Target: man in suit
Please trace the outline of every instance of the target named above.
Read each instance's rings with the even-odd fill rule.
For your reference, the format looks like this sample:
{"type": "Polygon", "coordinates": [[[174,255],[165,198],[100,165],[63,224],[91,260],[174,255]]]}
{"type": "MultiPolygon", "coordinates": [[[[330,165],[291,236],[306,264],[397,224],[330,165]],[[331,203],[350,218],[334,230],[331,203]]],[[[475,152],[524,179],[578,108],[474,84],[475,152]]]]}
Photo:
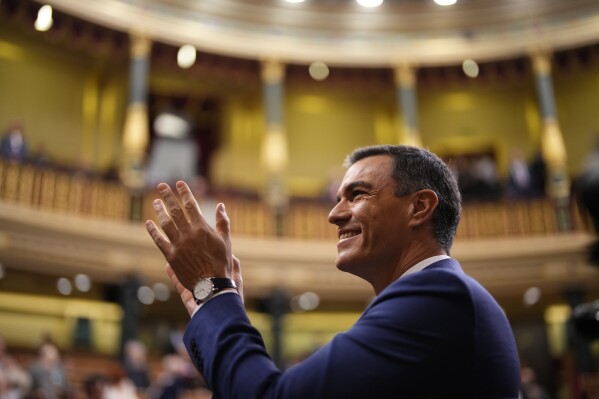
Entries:
{"type": "Polygon", "coordinates": [[[356,150],[346,161],[347,171],[338,192],[337,201],[327,220],[338,227],[336,268],[363,278],[371,284],[377,296],[350,330],[340,334],[306,360],[284,372],[276,368],[266,352],[260,335],[250,324],[243,306],[239,261],[232,255],[228,220],[223,204],[218,204],[216,231],[208,227],[187,185],[178,181],[176,188],[184,204],[183,210],[177,203],[174,194],[165,183],[157,187],[163,200],[155,200],[154,205],[163,234],[151,220],[145,226],[168,262],[167,270],[192,318],[185,333],[184,341],[193,360],[217,398],[345,398],[517,398],[519,389],[519,362],[512,332],[504,313],[486,290],[463,272],[459,264],[448,256],[459,220],[461,210],[460,197],[455,180],[446,165],[435,155],[419,148],[404,146],[374,146],[356,150]]]}

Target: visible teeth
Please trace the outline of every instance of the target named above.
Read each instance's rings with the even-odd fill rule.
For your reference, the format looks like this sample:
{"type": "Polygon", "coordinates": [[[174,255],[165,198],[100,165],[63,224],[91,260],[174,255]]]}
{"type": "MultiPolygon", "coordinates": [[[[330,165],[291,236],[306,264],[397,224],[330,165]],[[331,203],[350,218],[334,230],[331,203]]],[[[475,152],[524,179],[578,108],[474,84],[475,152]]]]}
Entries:
{"type": "Polygon", "coordinates": [[[344,239],[352,237],[358,235],[358,233],[354,232],[346,232],[348,233],[344,233],[339,236],[339,239],[344,239]]]}

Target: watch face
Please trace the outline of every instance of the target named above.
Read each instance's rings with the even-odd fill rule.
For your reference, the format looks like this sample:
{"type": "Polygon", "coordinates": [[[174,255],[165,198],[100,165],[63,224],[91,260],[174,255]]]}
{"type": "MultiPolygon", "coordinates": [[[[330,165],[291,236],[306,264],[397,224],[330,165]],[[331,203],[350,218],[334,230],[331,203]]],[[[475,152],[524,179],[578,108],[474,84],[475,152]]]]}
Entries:
{"type": "Polygon", "coordinates": [[[207,279],[201,279],[196,285],[194,288],[194,294],[195,298],[201,301],[202,301],[208,298],[212,294],[214,286],[211,280],[207,279]]]}

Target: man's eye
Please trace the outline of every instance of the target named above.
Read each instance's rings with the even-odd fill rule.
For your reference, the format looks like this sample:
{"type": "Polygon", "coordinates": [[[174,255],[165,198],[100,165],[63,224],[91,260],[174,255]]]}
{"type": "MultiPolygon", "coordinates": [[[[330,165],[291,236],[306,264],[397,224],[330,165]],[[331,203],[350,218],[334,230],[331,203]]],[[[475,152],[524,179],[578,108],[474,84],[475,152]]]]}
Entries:
{"type": "Polygon", "coordinates": [[[355,198],[365,194],[365,192],[361,190],[354,190],[352,193],[352,197],[355,198]]]}

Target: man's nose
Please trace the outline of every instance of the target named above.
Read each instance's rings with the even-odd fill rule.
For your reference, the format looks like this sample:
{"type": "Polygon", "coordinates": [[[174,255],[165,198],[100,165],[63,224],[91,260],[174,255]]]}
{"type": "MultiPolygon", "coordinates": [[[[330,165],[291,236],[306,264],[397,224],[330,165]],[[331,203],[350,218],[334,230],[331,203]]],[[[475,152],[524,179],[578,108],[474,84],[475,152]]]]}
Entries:
{"type": "Polygon", "coordinates": [[[349,218],[349,209],[347,205],[347,201],[342,200],[337,203],[330,212],[328,216],[328,221],[329,223],[338,225],[349,218]]]}

